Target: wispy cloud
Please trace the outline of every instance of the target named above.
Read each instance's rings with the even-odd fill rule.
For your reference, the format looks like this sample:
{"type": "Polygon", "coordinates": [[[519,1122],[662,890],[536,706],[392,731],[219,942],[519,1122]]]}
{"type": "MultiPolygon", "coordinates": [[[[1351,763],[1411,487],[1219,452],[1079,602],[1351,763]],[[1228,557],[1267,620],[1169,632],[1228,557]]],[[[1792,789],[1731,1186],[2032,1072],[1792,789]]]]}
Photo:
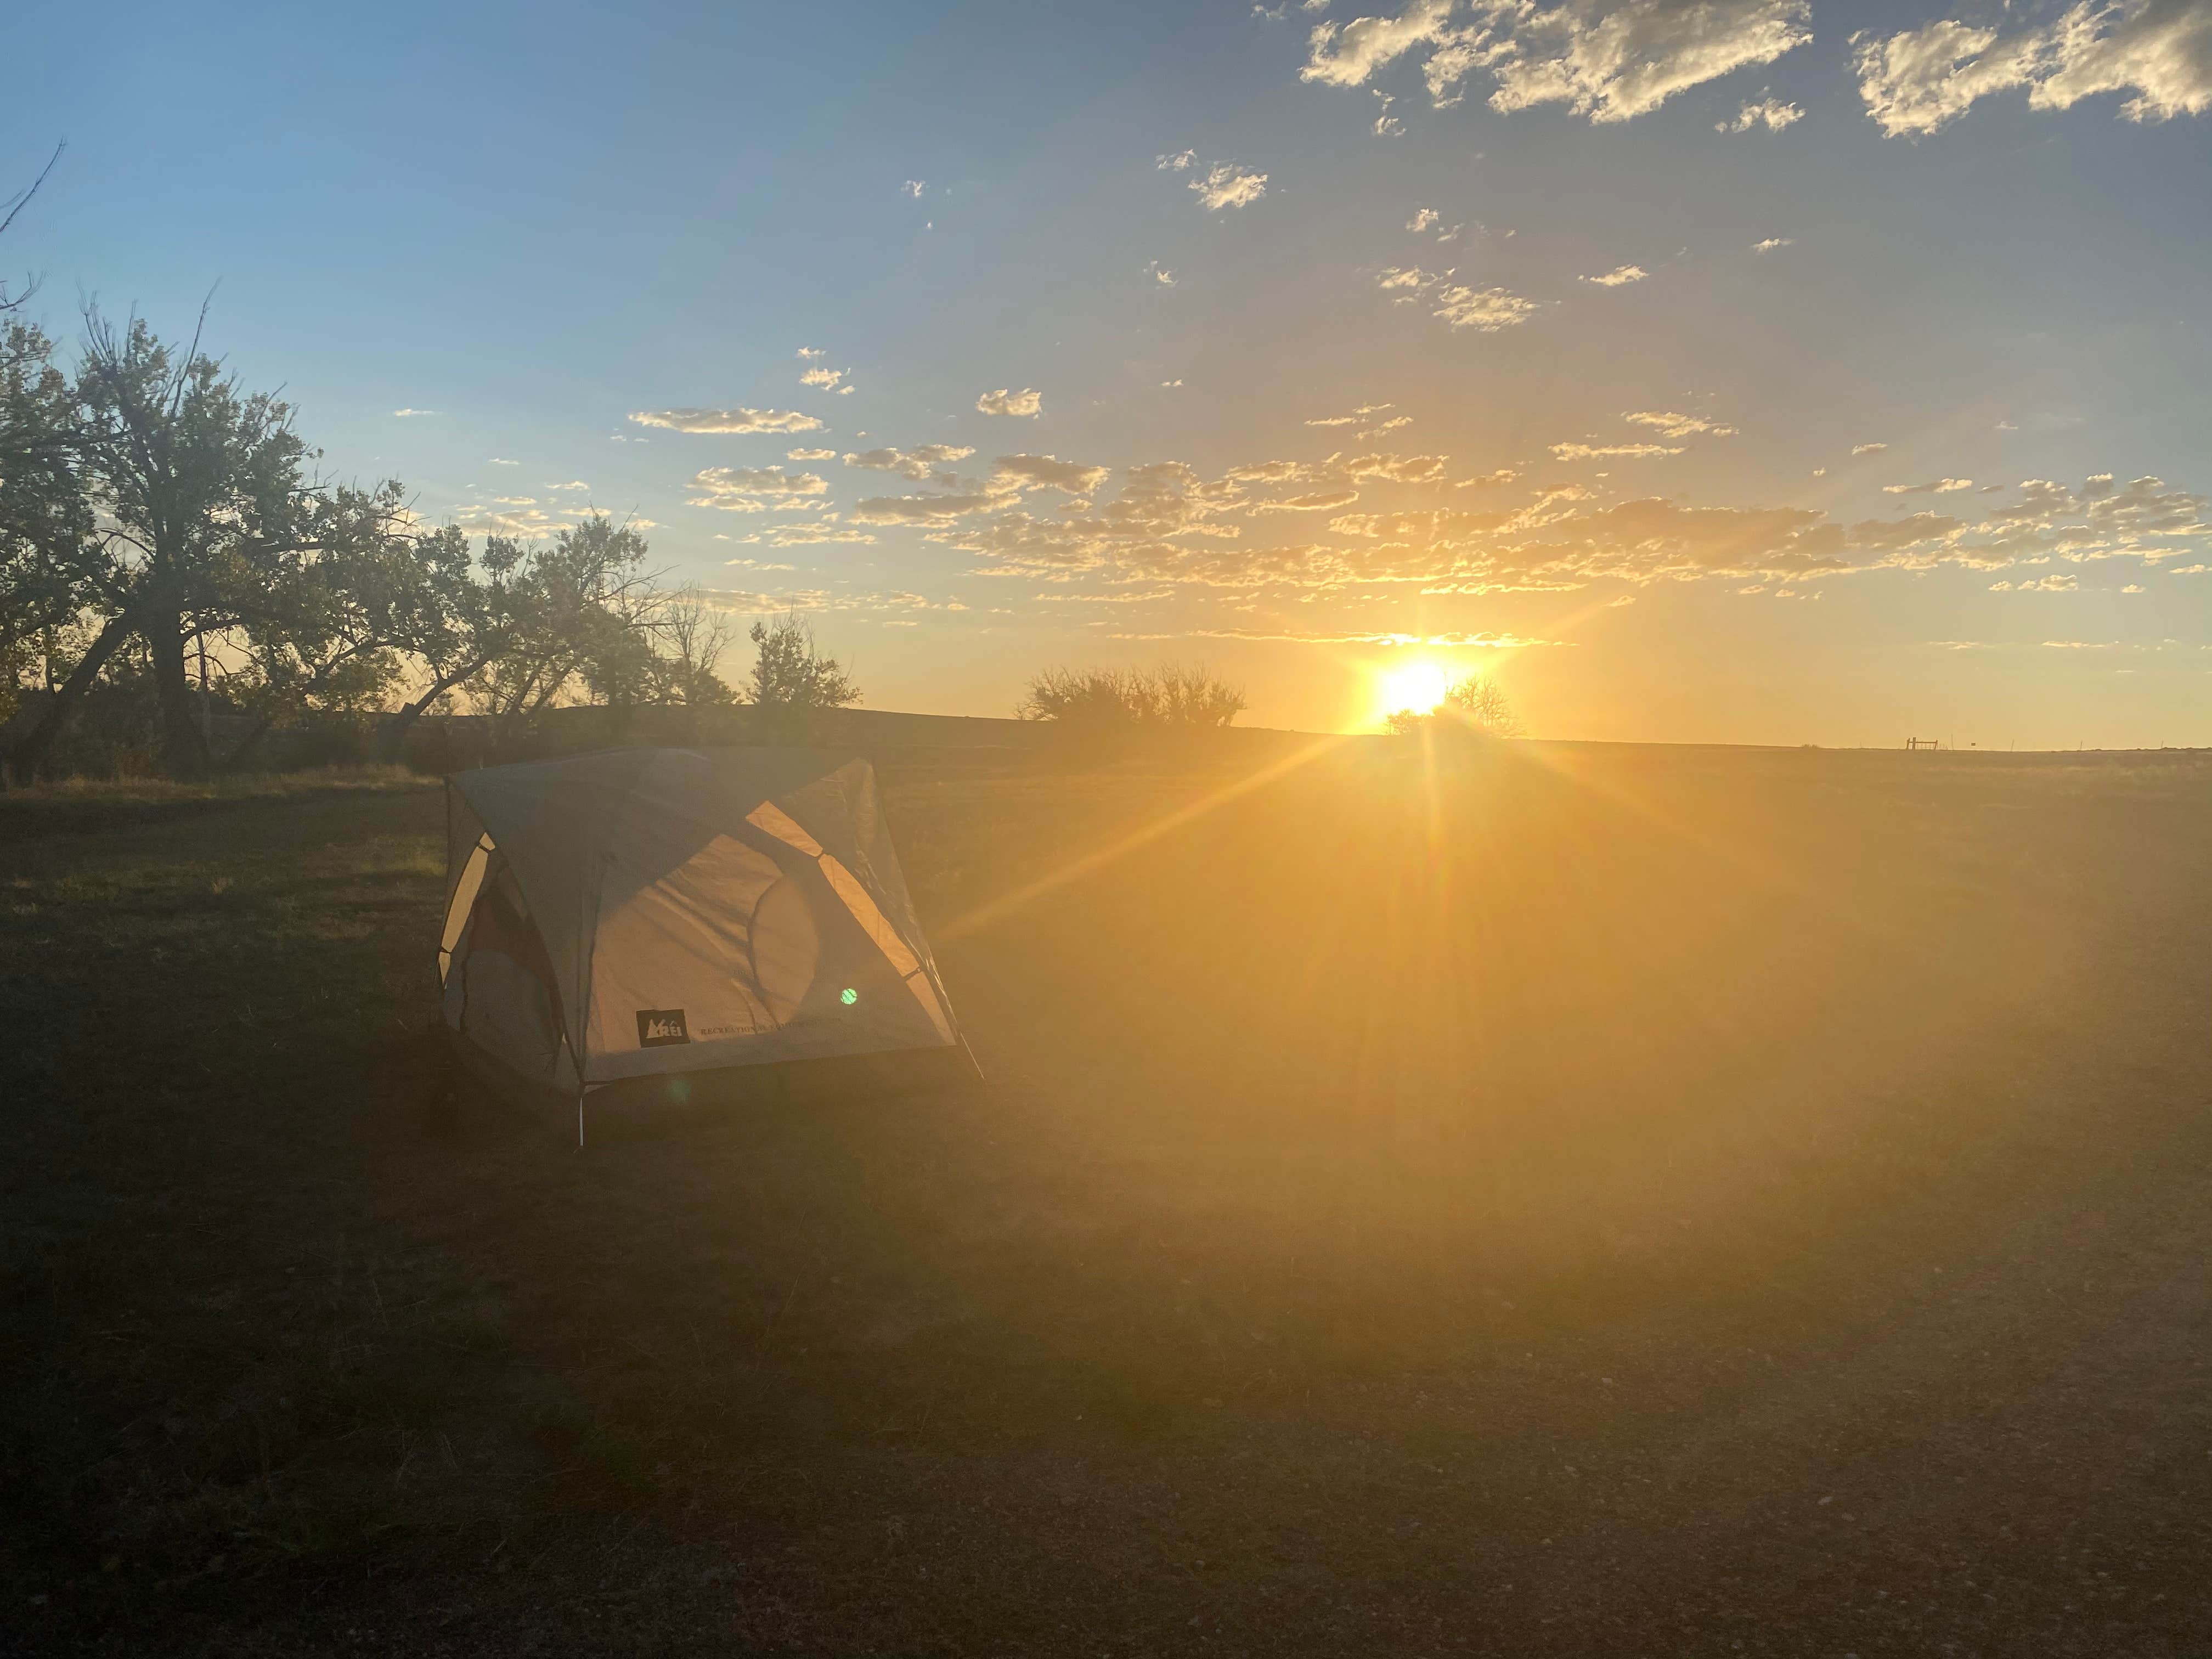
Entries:
{"type": "Polygon", "coordinates": [[[1762,127],[1771,131],[1781,131],[1802,118],[1804,112],[1796,105],[1768,96],[1756,102],[1746,103],[1735,120],[1717,124],[1716,131],[1741,134],[1762,127]]]}
{"type": "Polygon", "coordinates": [[[1264,196],[1268,175],[1231,162],[1200,163],[1192,150],[1158,156],[1155,166],[1160,170],[1188,174],[1187,187],[1199,197],[1201,206],[1211,212],[1245,207],[1264,196]]]}
{"type": "Polygon", "coordinates": [[[1957,492],[1972,489],[1972,479],[1944,477],[1934,481],[1911,484],[1891,484],[1882,486],[1883,493],[1898,495],[1957,492]]]}
{"type": "Polygon", "coordinates": [[[1499,287],[1479,290],[1451,280],[1454,273],[1434,274],[1419,268],[1386,267],[1376,273],[1376,285],[1400,304],[1426,303],[1431,314],[1455,329],[1493,333],[1524,324],[1541,308],[1538,303],[1499,287]]]}
{"type": "Polygon", "coordinates": [[[694,495],[688,499],[688,505],[743,513],[757,513],[795,498],[817,498],[826,494],[827,482],[818,475],[805,472],[787,474],[781,465],[764,468],[720,467],[702,470],[690,481],[694,495]]]}
{"type": "Polygon", "coordinates": [[[1621,265],[1596,276],[1585,276],[1579,278],[1581,282],[1607,288],[1623,286],[1645,280],[1649,274],[1644,268],[1632,264],[1621,265]]]}
{"type": "Polygon", "coordinates": [[[1713,422],[1706,417],[1679,412],[1644,410],[1626,413],[1622,417],[1630,422],[1655,429],[1669,438],[1704,435],[1721,437],[1736,435],[1737,428],[1732,425],[1713,422]]]}
{"type": "MultiPolygon", "coordinates": [[[[848,453],[842,457],[845,466],[860,469],[889,471],[920,483],[934,479],[948,485],[957,481],[945,469],[975,454],[973,447],[931,444],[908,449],[884,447],[865,452],[848,453]]],[[[811,452],[807,459],[817,458],[811,452]]]]}
{"type": "Polygon", "coordinates": [[[1632,443],[1595,446],[1581,442],[1564,442],[1551,446],[1551,453],[1556,458],[1564,460],[1597,459],[1645,459],[1676,455],[1685,453],[1683,447],[1647,443],[1632,443]]]}
{"type": "Polygon", "coordinates": [[[397,418],[412,418],[440,416],[443,411],[409,407],[392,410],[392,415],[397,418]]]}
{"type": "Polygon", "coordinates": [[[813,416],[801,413],[739,407],[726,409],[684,408],[631,412],[628,418],[635,423],[690,434],[739,434],[807,432],[823,429],[823,422],[813,416]]]}
{"type": "Polygon", "coordinates": [[[988,415],[1017,417],[1036,417],[1042,413],[1042,396],[1037,391],[1025,388],[1018,392],[1002,388],[981,393],[975,406],[978,411],[988,415]]]}
{"type": "Polygon", "coordinates": [[[1533,1],[1473,5],[1462,15],[1454,0],[1407,0],[1395,15],[1361,17],[1346,24],[1323,23],[1313,30],[1303,81],[1341,88],[1359,87],[1400,58],[1417,57],[1432,105],[1442,108],[1461,101],[1469,78],[1480,75],[1493,83],[1488,103],[1503,112],[1556,102],[1596,123],[1624,121],[1647,112],[1682,92],[1741,68],[1771,63],[1812,39],[1807,0],[1631,0],[1626,4],[1568,3],[1546,8],[1533,1]]]}
{"type": "Polygon", "coordinates": [[[2112,92],[2132,93],[2119,112],[2131,122],[2155,122],[2212,110],[2212,6],[2201,0],[2080,0],[2050,22],[2008,30],[1945,18],[1885,37],[1854,37],[1860,93],[1870,116],[1888,137],[1920,137],[1942,130],[1984,97],[2025,88],[2034,110],[2066,110],[2085,98],[2112,92]]]}

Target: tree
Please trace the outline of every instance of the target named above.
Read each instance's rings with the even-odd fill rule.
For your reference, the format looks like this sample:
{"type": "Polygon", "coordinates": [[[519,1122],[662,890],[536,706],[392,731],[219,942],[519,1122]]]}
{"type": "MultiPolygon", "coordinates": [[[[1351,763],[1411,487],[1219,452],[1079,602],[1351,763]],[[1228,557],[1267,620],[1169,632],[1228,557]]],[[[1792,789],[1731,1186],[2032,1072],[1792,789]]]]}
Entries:
{"type": "Polygon", "coordinates": [[[1526,735],[1526,727],[1508,698],[1494,681],[1480,675],[1469,675],[1450,684],[1433,714],[1400,711],[1389,716],[1389,728],[1399,736],[1432,732],[1492,738],[1517,738],[1526,735]]]}
{"type": "MultiPolygon", "coordinates": [[[[194,343],[179,357],[137,319],[120,331],[94,313],[70,394],[68,422],[53,450],[91,520],[81,535],[46,534],[37,565],[67,606],[97,629],[38,723],[9,757],[18,774],[27,773],[118,649],[132,637],[143,643],[159,716],[161,755],[172,772],[203,772],[212,760],[188,665],[226,674],[235,653],[258,666],[260,687],[327,683],[328,671],[387,648],[375,628],[386,608],[371,594],[348,594],[349,574],[382,568],[408,551],[398,484],[366,490],[327,487],[306,475],[313,453],[291,428],[291,408],[268,394],[247,394],[194,343]]],[[[9,593],[20,603],[36,600],[40,585],[11,569],[9,593]]],[[[0,516],[18,510],[21,495],[10,470],[0,516]]]]}
{"type": "Polygon", "coordinates": [[[668,596],[654,627],[659,645],[654,701],[690,706],[727,706],[737,702],[737,692],[718,674],[719,665],[731,641],[728,623],[720,612],[709,605],[696,587],[685,587],[668,596]]]}
{"type": "Polygon", "coordinates": [[[748,635],[758,653],[749,680],[747,701],[757,710],[757,730],[771,742],[794,743],[807,739],[822,714],[860,702],[862,693],[837,661],[822,653],[809,625],[793,612],[775,622],[756,621],[748,635]]]}
{"type": "Polygon", "coordinates": [[[1149,670],[1097,668],[1085,670],[1049,669],[1033,677],[1016,712],[1024,720],[1048,722],[1066,734],[1109,741],[1152,732],[1189,732],[1228,727],[1248,704],[1241,690],[1212,676],[1205,667],[1170,664],[1149,670]]]}
{"type": "Polygon", "coordinates": [[[650,700],[656,672],[654,647],[668,597],[645,566],[650,549],[641,532],[595,514],[558,534],[552,545],[531,549],[508,541],[488,543],[484,566],[495,591],[487,611],[489,657],[468,685],[477,705],[502,726],[525,720],[562,702],[582,699],[618,704],[650,700]]]}
{"type": "Polygon", "coordinates": [[[0,329],[0,721],[15,713],[21,677],[42,661],[51,683],[61,634],[74,623],[84,602],[93,524],[92,507],[74,466],[76,422],[70,386],[52,360],[52,343],[37,329],[11,321],[0,329]]]}
{"type": "MultiPolygon", "coordinates": [[[[66,143],[58,143],[44,167],[31,184],[11,197],[0,201],[0,234],[4,234],[12,226],[23,210],[39,192],[65,151],[66,143]]],[[[19,309],[36,289],[36,280],[27,281],[22,292],[11,295],[4,281],[0,279],[0,314],[19,309]]]]}

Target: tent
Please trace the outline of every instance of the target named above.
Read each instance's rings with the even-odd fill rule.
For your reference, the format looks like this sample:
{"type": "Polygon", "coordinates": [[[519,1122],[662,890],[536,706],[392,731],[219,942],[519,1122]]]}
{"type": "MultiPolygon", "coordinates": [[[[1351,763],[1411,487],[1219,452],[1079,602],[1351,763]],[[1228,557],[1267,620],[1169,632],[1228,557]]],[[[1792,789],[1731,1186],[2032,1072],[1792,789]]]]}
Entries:
{"type": "Polygon", "coordinates": [[[891,1071],[973,1070],[891,847],[872,769],[865,760],[804,749],[619,750],[459,773],[447,779],[448,863],[445,919],[438,954],[444,1021],[463,1060],[479,1075],[517,1097],[574,1103],[581,1136],[585,1098],[608,1090],[686,1095],[693,1080],[730,1079],[735,1069],[890,1055],[891,1071]]]}

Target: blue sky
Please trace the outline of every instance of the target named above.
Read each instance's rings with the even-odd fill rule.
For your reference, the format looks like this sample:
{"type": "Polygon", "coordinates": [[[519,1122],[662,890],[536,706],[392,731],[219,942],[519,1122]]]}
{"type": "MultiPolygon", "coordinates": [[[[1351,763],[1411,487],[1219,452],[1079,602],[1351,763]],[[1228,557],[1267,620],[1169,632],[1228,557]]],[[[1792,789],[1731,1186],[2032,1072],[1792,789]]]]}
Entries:
{"type": "Polygon", "coordinates": [[[1173,5],[299,9],[109,7],[92,22],[49,7],[9,26],[33,91],[0,111],[0,161],[27,179],[58,139],[69,151],[4,252],[45,279],[34,309],[65,334],[83,297],[182,333],[212,287],[209,339],[252,385],[284,386],[335,474],[404,478],[426,519],[544,533],[589,505],[647,520],[657,556],[731,609],[802,608],[881,706],[1003,714],[1043,665],[1203,659],[1248,687],[1255,723],[1353,729],[1376,718],[1380,684],[1413,659],[1496,673],[1540,733],[1607,738],[1890,744],[1911,731],[1996,745],[2212,742],[2212,0],[2033,6],[1332,0],[1269,15],[1244,3],[1173,5]]]}

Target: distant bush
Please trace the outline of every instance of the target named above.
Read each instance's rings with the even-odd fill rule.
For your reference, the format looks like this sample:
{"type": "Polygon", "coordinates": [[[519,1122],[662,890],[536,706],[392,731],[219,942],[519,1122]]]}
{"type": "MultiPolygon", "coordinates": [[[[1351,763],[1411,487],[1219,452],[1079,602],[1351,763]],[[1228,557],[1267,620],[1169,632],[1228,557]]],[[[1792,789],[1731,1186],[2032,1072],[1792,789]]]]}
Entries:
{"type": "Polygon", "coordinates": [[[824,716],[861,700],[861,690],[837,660],[822,653],[808,623],[793,612],[774,623],[755,622],[749,635],[758,653],[744,700],[754,709],[755,732],[760,740],[774,744],[805,744],[817,739],[824,716]]]}
{"type": "Polygon", "coordinates": [[[1167,665],[1147,670],[1107,668],[1046,670],[1032,678],[1016,712],[1022,720],[1048,722],[1071,738],[1106,741],[1227,727],[1247,706],[1243,691],[1212,676],[1201,665],[1167,665]]]}
{"type": "Polygon", "coordinates": [[[1526,727],[1510,700],[1492,680],[1474,674],[1453,683],[1432,713],[1401,711],[1388,716],[1389,730],[1398,735],[1413,735],[1426,732],[1494,738],[1519,738],[1526,735],[1526,727]]]}

